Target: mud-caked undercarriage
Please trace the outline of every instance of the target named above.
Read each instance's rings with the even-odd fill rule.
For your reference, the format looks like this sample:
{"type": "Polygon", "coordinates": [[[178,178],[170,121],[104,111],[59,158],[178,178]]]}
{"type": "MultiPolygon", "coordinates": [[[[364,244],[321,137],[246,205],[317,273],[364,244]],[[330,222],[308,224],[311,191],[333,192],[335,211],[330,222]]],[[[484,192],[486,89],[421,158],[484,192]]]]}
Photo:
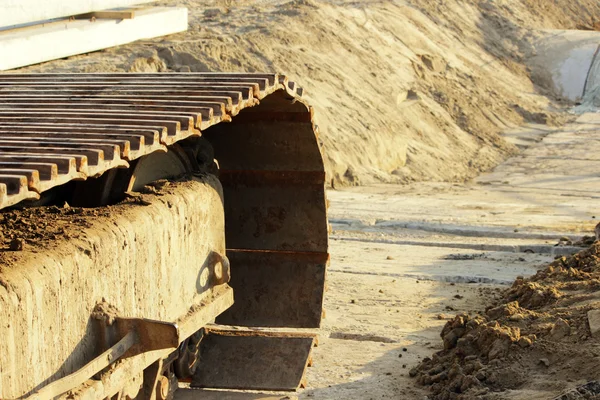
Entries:
{"type": "Polygon", "coordinates": [[[0,261],[0,321],[0,398],[169,398],[180,379],[196,387],[271,390],[294,390],[301,384],[321,318],[327,261],[327,229],[323,163],[311,109],[300,98],[301,90],[283,76],[263,74],[188,73],[184,74],[0,74],[0,225],[2,229],[0,261]]]}

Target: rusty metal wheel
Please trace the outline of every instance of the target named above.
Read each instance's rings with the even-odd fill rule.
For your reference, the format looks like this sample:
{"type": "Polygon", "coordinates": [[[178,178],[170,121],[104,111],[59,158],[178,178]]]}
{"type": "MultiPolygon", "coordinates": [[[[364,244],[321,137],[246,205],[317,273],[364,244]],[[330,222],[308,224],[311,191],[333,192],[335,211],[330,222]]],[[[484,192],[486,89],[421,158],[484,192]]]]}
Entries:
{"type": "Polygon", "coordinates": [[[173,368],[175,375],[178,379],[186,379],[191,377],[195,372],[198,365],[199,358],[200,343],[204,336],[204,331],[202,328],[180,344],[178,350],[179,356],[173,363],[173,368]]]}

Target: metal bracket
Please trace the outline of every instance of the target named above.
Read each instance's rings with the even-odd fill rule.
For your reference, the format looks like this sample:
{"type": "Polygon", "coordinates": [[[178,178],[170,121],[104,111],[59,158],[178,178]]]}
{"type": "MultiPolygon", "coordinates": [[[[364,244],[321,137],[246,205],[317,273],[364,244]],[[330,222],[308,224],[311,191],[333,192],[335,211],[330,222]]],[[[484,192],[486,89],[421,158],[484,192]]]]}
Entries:
{"type": "Polygon", "coordinates": [[[209,256],[209,260],[213,266],[213,283],[216,285],[221,285],[230,282],[230,264],[229,260],[226,256],[214,251],[213,250],[209,256]]]}
{"type": "Polygon", "coordinates": [[[179,346],[179,330],[177,324],[147,319],[129,318],[122,318],[116,317],[111,325],[106,325],[104,320],[98,320],[101,340],[100,345],[102,349],[108,348],[114,343],[131,332],[135,332],[137,339],[136,344],[123,356],[131,356],[145,352],[175,347],[179,346]]]}
{"type": "MultiPolygon", "coordinates": [[[[179,343],[179,332],[176,324],[145,319],[123,318],[115,318],[112,324],[104,327],[102,338],[105,344],[117,335],[122,338],[79,370],[40,389],[27,398],[32,399],[44,399],[53,398],[81,385],[94,376],[100,373],[107,367],[124,357],[129,357],[151,351],[177,347],[179,343]]],[[[105,319],[98,322],[103,324],[105,319]]]]}
{"type": "MultiPolygon", "coordinates": [[[[147,319],[115,317],[101,312],[97,313],[100,337],[100,345],[104,352],[77,371],[45,386],[30,395],[26,399],[44,400],[58,397],[70,391],[82,389],[77,395],[82,398],[102,399],[110,397],[129,384],[129,379],[136,374],[140,373],[157,361],[169,356],[169,354],[175,352],[180,344],[233,304],[233,290],[229,287],[224,287],[210,299],[191,307],[187,315],[175,323],[171,323],[147,319]],[[116,366],[106,369],[119,360],[123,361],[116,366]]],[[[153,390],[159,387],[165,386],[163,382],[154,381],[153,390]]]]}

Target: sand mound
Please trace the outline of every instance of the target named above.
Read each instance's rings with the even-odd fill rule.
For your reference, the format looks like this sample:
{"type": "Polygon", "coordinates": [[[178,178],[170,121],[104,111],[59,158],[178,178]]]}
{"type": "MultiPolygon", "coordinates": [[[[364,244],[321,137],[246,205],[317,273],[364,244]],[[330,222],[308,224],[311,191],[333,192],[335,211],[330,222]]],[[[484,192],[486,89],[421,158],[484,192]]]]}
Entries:
{"type": "MultiPolygon", "coordinates": [[[[588,312],[600,309],[600,242],[596,243],[589,248],[571,257],[561,257],[529,279],[518,278],[499,302],[477,316],[459,315],[445,325],[441,333],[445,349],[425,360],[410,372],[420,385],[429,385],[434,399],[504,398],[504,391],[543,390],[559,393],[597,379],[600,375],[600,336],[592,334],[588,320],[588,312]]],[[[598,398],[594,397],[564,397],[569,398],[598,398]]]]}
{"type": "Polygon", "coordinates": [[[304,86],[310,102],[314,105],[325,148],[328,176],[335,181],[356,184],[375,181],[404,182],[415,180],[461,181],[493,167],[517,149],[496,133],[523,122],[560,123],[564,120],[547,110],[548,100],[537,94],[524,62],[535,50],[535,28],[573,28],[578,25],[590,25],[600,14],[598,3],[590,0],[579,1],[576,6],[568,1],[521,0],[508,3],[487,1],[332,2],[315,0],[271,1],[218,1],[181,0],[164,2],[168,5],[186,5],[190,13],[190,28],[188,32],[22,69],[26,71],[282,71],[304,86]]]}

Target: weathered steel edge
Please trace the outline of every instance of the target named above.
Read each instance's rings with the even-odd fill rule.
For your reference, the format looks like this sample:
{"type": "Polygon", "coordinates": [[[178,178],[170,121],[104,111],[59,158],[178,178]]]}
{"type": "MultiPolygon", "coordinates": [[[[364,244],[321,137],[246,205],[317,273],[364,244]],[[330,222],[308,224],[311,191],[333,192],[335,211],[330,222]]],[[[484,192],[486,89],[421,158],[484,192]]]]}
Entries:
{"type": "MultiPolygon", "coordinates": [[[[277,74],[245,74],[227,73],[201,74],[185,74],[186,77],[209,77],[213,78],[226,77],[234,77],[239,78],[255,76],[259,78],[267,76],[274,76],[273,82],[262,90],[254,91],[253,96],[247,101],[240,102],[239,107],[226,111],[224,116],[213,118],[195,125],[200,125],[199,131],[182,131],[178,129],[175,136],[167,140],[165,136],[161,137],[161,142],[165,145],[171,144],[191,136],[201,136],[201,131],[224,121],[229,121],[243,109],[255,106],[264,98],[280,90],[285,91],[287,95],[306,106],[311,122],[313,118],[312,108],[305,103],[301,96],[303,91],[295,83],[288,80],[286,76],[277,74]]],[[[31,190],[20,183],[19,193],[10,194],[5,183],[0,180],[0,209],[15,205],[25,200],[39,198],[40,189],[31,190]]],[[[72,173],[73,179],[85,179],[89,176],[98,176],[107,170],[128,165],[125,160],[118,158],[112,162],[106,162],[102,166],[98,165],[90,171],[81,169],[76,177],[72,173]]],[[[134,77],[161,78],[181,76],[182,74],[169,75],[165,74],[136,74],[134,77]]],[[[16,74],[11,76],[19,75],[20,79],[27,79],[33,77],[39,77],[38,75],[16,74]]],[[[97,76],[106,77],[127,77],[123,74],[105,74],[97,76]]],[[[87,74],[70,74],[75,80],[79,76],[90,76],[87,74]]],[[[147,154],[165,149],[154,147],[147,154]]],[[[46,184],[43,188],[47,189],[57,185],[46,184]]],[[[59,182],[55,179],[56,184],[62,184],[64,179],[59,182]]],[[[143,155],[140,151],[137,156],[143,155]]],[[[11,177],[11,182],[16,180],[11,177]]],[[[65,76],[58,73],[57,76],[65,76]]],[[[45,78],[50,75],[44,74],[45,78]]],[[[4,78],[10,77],[5,75],[4,78]]]]}

